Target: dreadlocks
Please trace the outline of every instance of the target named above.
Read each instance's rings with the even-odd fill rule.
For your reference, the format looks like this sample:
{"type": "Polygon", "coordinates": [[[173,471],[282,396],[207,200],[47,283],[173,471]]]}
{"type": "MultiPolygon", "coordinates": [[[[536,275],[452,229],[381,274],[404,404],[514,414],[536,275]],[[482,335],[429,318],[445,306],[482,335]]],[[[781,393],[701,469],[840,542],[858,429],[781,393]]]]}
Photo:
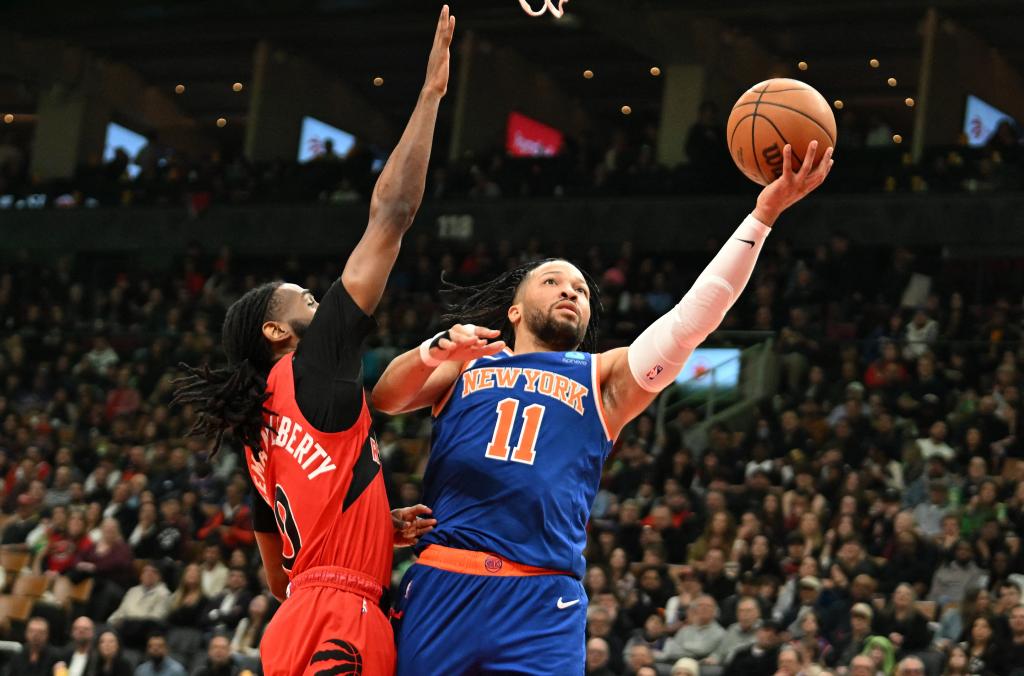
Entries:
{"type": "MultiPolygon", "coordinates": [[[[483,326],[501,331],[501,338],[509,347],[514,348],[515,339],[514,328],[507,316],[508,308],[514,303],[520,285],[533,270],[545,263],[563,259],[550,258],[528,262],[503,273],[493,280],[476,285],[462,286],[450,282],[442,277],[441,293],[448,306],[441,322],[448,324],[456,323],[483,326]]],[[[590,292],[591,317],[580,347],[585,351],[594,352],[598,347],[598,332],[603,309],[598,286],[589,274],[581,270],[590,292]]]]}
{"type": "Polygon", "coordinates": [[[282,282],[270,282],[250,290],[228,308],[222,330],[222,345],[228,360],[228,368],[212,369],[207,365],[197,367],[181,364],[186,375],[175,381],[176,391],[173,404],[181,405],[194,404],[197,412],[196,419],[188,435],[214,439],[211,457],[220,449],[225,433],[230,432],[241,442],[254,450],[260,448],[265,409],[267,378],[274,361],[271,346],[262,333],[262,324],[276,314],[279,301],[275,293],[282,282]]]}

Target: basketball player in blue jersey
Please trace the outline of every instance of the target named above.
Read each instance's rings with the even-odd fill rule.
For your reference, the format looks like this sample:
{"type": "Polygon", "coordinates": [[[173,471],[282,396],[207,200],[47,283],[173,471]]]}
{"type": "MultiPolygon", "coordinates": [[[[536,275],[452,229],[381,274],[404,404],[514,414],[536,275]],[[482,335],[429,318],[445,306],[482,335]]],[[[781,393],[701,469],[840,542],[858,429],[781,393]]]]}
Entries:
{"type": "Polygon", "coordinates": [[[676,307],[645,330],[630,346],[594,355],[599,302],[595,285],[576,266],[558,259],[529,264],[478,287],[448,289],[458,300],[446,319],[460,322],[393,361],[372,393],[373,406],[392,414],[432,406],[434,422],[432,448],[424,479],[424,498],[439,526],[419,541],[417,564],[410,568],[397,591],[398,676],[473,674],[567,675],[584,673],[587,599],[582,584],[587,523],[605,460],[619,431],[672,383],[690,354],[720,323],[745,286],[777,215],[820,185],[832,166],[830,147],[815,169],[816,143],[810,146],[800,171],[792,172],[792,148],[785,146],[783,176],[762,190],[756,205],[676,307]]]}

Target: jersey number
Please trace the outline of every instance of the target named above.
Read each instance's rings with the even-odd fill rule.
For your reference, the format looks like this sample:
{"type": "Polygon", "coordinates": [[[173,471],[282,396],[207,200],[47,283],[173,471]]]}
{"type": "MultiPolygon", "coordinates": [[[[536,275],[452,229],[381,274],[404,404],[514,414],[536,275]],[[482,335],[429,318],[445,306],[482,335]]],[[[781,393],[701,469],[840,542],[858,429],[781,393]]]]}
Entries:
{"type": "Polygon", "coordinates": [[[525,407],[522,414],[524,420],[518,443],[514,449],[510,449],[511,434],[520,402],[513,398],[506,398],[498,403],[496,409],[498,418],[491,441],[488,445],[485,454],[487,458],[499,461],[511,461],[532,465],[536,455],[536,443],[545,409],[544,405],[534,404],[525,407]]]}
{"type": "Polygon", "coordinates": [[[282,567],[287,571],[291,572],[302,545],[301,538],[294,515],[291,508],[287,494],[281,486],[277,484],[275,492],[274,514],[277,525],[282,536],[282,567]]]}

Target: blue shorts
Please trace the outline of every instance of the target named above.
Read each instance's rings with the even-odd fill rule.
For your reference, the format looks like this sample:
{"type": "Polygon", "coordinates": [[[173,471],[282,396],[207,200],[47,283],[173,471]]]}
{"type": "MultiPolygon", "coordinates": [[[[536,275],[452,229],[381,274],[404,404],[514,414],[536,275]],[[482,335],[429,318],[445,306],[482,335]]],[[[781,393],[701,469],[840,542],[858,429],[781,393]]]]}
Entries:
{"type": "Polygon", "coordinates": [[[452,572],[416,563],[408,570],[399,587],[394,614],[398,654],[397,676],[476,675],[493,674],[533,676],[582,675],[585,669],[585,632],[588,601],[581,582],[567,575],[544,575],[520,577],[496,577],[452,572]]]}

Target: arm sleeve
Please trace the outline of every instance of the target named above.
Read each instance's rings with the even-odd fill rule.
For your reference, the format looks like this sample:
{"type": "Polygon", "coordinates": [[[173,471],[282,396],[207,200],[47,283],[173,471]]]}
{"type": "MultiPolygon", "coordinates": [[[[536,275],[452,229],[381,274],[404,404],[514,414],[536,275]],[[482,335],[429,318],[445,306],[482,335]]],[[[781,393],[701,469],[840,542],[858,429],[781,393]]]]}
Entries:
{"type": "Polygon", "coordinates": [[[631,344],[628,353],[628,363],[634,379],[641,388],[650,392],[659,392],[672,383],[695,348],[715,330],[747,284],[765,240],[772,229],[748,215],[711,262],[700,275],[678,305],[656,321],[631,344]]]}
{"type": "Polygon", "coordinates": [[[363,401],[361,344],[376,326],[374,320],[360,309],[339,279],[325,295],[297,348],[293,365],[297,405],[305,418],[321,432],[340,432],[352,426],[360,415],[363,401]]]}
{"type": "Polygon", "coordinates": [[[273,533],[278,533],[276,521],[272,509],[261,497],[254,489],[252,492],[252,524],[254,532],[273,533]]]}

